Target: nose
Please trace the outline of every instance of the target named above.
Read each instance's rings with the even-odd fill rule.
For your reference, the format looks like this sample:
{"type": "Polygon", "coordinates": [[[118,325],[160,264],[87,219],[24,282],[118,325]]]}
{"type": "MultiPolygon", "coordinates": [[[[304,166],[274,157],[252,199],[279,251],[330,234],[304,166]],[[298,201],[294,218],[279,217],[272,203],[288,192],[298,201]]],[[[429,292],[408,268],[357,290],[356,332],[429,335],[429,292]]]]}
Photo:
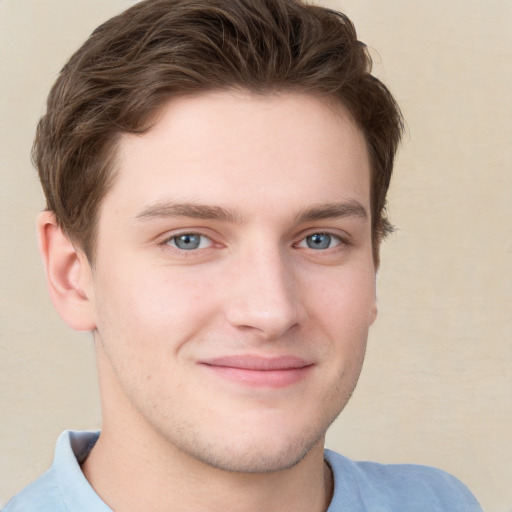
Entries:
{"type": "Polygon", "coordinates": [[[234,327],[247,331],[252,331],[263,339],[271,341],[280,338],[299,324],[300,316],[300,303],[297,284],[294,278],[291,262],[276,248],[275,250],[255,251],[248,257],[243,257],[237,262],[226,291],[228,298],[225,302],[225,314],[228,322],[234,327]]]}

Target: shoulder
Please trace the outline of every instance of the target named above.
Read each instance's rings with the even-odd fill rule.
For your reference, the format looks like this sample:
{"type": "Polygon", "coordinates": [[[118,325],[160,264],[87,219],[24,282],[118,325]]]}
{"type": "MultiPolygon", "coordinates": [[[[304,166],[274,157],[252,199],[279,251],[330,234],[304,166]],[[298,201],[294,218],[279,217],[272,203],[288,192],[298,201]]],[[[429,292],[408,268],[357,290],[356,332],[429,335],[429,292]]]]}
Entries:
{"type": "Polygon", "coordinates": [[[451,475],[441,470],[430,467],[407,464],[394,464],[388,465],[369,462],[354,462],[334,452],[326,450],[325,457],[333,470],[335,485],[335,497],[340,499],[351,487],[363,507],[361,510],[378,510],[384,512],[423,512],[427,510],[431,512],[482,512],[481,508],[474,497],[464,484],[451,475]]]}
{"type": "Polygon", "coordinates": [[[38,479],[29,485],[9,501],[2,512],[65,512],[65,508],[61,499],[59,487],[56,475],[54,469],[52,467],[38,479]]]}

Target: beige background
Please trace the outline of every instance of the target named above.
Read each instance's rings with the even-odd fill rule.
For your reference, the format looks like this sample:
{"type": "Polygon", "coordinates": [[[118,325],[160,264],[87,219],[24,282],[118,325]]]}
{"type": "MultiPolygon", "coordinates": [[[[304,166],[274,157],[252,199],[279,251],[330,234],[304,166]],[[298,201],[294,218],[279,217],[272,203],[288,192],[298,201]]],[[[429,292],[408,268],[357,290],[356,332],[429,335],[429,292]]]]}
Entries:
{"type": "MultiPolygon", "coordinates": [[[[389,84],[403,109],[408,126],[390,197],[390,214],[399,231],[384,246],[379,282],[380,317],[371,334],[366,366],[353,400],[328,435],[328,445],[353,458],[392,462],[414,462],[438,466],[452,472],[470,487],[488,512],[512,512],[512,99],[512,1],[506,0],[333,0],[324,4],[346,11],[354,19],[360,38],[374,48],[375,72],[389,84]]],[[[66,329],[53,310],[46,292],[34,237],[34,217],[43,204],[35,173],[30,166],[29,151],[37,118],[43,111],[45,97],[64,61],[98,23],[132,3],[126,0],[0,0],[0,314],[0,504],[50,465],[55,438],[63,428],[99,428],[100,420],[91,339],[66,329]]]]}

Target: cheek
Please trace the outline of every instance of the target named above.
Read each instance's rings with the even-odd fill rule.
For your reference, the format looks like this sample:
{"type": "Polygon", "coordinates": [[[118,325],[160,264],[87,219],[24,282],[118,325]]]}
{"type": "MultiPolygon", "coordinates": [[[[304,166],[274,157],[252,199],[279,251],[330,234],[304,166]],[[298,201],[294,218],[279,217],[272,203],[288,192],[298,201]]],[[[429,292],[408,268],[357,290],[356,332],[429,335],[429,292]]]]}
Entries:
{"type": "Polygon", "coordinates": [[[160,270],[157,278],[147,271],[141,279],[137,273],[128,274],[121,268],[104,276],[97,286],[100,293],[97,298],[97,335],[103,349],[104,359],[109,368],[109,378],[117,380],[126,395],[135,403],[146,403],[156,409],[169,402],[176,393],[184,372],[187,368],[190,341],[201,337],[202,331],[213,314],[214,306],[211,294],[203,293],[188,278],[182,279],[178,277],[168,278],[160,270]],[[154,401],[152,397],[159,397],[159,401],[154,401]]]}
{"type": "MultiPolygon", "coordinates": [[[[373,319],[372,311],[375,305],[375,286],[373,272],[348,272],[344,275],[332,276],[328,286],[322,288],[311,304],[311,308],[315,307],[315,321],[311,328],[322,330],[325,336],[326,343],[322,351],[322,360],[328,361],[327,366],[332,379],[347,391],[353,387],[358,378],[365,354],[368,332],[373,319]]],[[[339,390],[333,394],[339,396],[339,390]]]]}
{"type": "Polygon", "coordinates": [[[200,329],[215,312],[215,298],[208,283],[198,283],[199,279],[187,273],[166,272],[163,268],[154,267],[153,272],[137,272],[131,266],[131,271],[125,266],[118,266],[116,270],[98,277],[96,303],[98,329],[101,336],[102,332],[109,334],[108,343],[123,343],[125,350],[130,346],[141,345],[150,346],[154,349],[160,345],[167,350],[177,348],[200,329]]]}
{"type": "Polygon", "coordinates": [[[314,286],[315,293],[311,295],[310,308],[315,308],[317,315],[328,325],[335,329],[360,331],[367,330],[372,323],[376,300],[375,295],[375,277],[371,270],[362,269],[356,273],[348,270],[344,272],[335,273],[324,280],[324,284],[320,286],[312,281],[311,286],[314,286]]]}

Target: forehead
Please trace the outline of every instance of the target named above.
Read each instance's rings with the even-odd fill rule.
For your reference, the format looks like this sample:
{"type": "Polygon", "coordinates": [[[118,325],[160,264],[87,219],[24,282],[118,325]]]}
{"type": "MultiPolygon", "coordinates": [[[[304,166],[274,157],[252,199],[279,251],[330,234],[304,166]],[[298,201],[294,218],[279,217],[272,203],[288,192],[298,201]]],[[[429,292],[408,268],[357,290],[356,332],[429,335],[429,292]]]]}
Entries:
{"type": "Polygon", "coordinates": [[[287,93],[260,95],[238,91],[224,91],[171,100],[161,109],[152,127],[142,135],[125,134],[120,137],[116,160],[117,174],[114,186],[106,198],[106,202],[116,203],[118,207],[138,207],[169,198],[174,200],[241,207],[262,206],[262,201],[268,204],[284,203],[290,209],[300,209],[310,203],[357,199],[368,207],[369,197],[369,163],[364,137],[347,112],[340,106],[305,94],[287,93]]]}

